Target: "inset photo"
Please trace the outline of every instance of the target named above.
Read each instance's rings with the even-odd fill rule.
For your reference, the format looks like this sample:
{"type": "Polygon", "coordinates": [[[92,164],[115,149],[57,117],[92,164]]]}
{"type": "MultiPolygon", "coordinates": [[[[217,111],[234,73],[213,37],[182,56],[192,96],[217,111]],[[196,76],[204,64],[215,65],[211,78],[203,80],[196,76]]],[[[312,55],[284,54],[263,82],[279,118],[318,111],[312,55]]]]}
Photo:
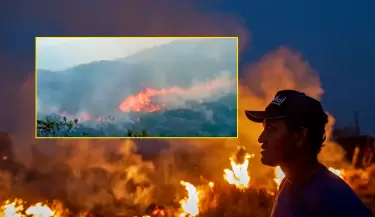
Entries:
{"type": "Polygon", "coordinates": [[[237,122],[238,52],[238,37],[36,37],[36,138],[67,137],[65,138],[92,137],[100,138],[123,137],[173,138],[190,137],[237,137],[238,126],[237,122]]]}

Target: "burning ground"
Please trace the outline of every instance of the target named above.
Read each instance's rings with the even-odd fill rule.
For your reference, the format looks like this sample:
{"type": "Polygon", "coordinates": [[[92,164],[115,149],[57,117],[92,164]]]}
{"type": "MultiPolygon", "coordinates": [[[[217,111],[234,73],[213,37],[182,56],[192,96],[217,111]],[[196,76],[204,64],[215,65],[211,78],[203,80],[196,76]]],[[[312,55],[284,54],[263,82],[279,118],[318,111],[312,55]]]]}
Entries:
{"type": "MultiPolygon", "coordinates": [[[[284,175],[280,168],[268,168],[263,171],[266,175],[258,176],[254,175],[252,167],[256,164],[256,155],[243,146],[238,146],[236,141],[228,140],[220,145],[212,143],[203,148],[187,148],[172,146],[158,152],[147,150],[145,144],[135,143],[130,140],[117,141],[109,140],[75,141],[71,140],[59,141],[55,144],[57,148],[55,156],[46,155],[34,148],[32,157],[31,168],[27,168],[17,163],[11,150],[11,142],[6,134],[1,134],[2,139],[1,184],[1,195],[2,203],[0,210],[1,216],[37,216],[41,217],[64,216],[148,216],[152,217],[171,216],[181,217],[222,216],[245,216],[264,217],[269,216],[276,191],[284,175]]],[[[346,181],[362,198],[371,208],[375,200],[370,196],[375,194],[373,184],[375,178],[374,167],[370,167],[365,170],[355,170],[348,167],[344,169],[329,168],[334,173],[346,181]]]]}
{"type": "Polygon", "coordinates": [[[124,136],[127,129],[139,131],[146,129],[151,136],[236,136],[237,117],[236,46],[236,39],[187,39],[143,50],[135,54],[122,59],[94,62],[77,66],[63,71],[55,72],[39,69],[38,74],[38,95],[37,99],[38,119],[67,117],[69,119],[78,119],[80,124],[73,134],[80,135],[83,131],[92,136],[124,136]]]}

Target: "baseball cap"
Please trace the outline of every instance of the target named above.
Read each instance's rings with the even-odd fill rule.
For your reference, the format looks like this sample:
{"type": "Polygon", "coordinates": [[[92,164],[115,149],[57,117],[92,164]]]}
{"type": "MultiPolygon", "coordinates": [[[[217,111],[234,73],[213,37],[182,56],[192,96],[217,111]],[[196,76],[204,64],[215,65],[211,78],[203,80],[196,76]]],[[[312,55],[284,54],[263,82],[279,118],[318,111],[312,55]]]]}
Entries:
{"type": "Polygon", "coordinates": [[[303,121],[312,120],[317,117],[321,117],[326,115],[322,107],[321,103],[317,100],[311,97],[306,95],[305,93],[294,90],[282,90],[277,92],[274,98],[264,111],[253,111],[245,110],[246,117],[254,122],[258,123],[262,123],[265,119],[269,120],[280,119],[291,117],[303,122],[303,121]]]}

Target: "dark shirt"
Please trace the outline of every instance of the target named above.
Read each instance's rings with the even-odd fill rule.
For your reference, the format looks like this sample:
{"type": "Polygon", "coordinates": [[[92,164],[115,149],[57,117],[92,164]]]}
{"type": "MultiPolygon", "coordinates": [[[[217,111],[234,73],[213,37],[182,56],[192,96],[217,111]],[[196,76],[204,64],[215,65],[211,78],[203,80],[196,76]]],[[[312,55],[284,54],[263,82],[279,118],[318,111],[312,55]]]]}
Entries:
{"type": "Polygon", "coordinates": [[[292,184],[285,178],[280,186],[280,190],[276,197],[272,212],[271,217],[351,217],[373,217],[371,212],[361,201],[348,184],[339,177],[331,172],[325,167],[322,166],[308,181],[301,185],[292,184]]]}

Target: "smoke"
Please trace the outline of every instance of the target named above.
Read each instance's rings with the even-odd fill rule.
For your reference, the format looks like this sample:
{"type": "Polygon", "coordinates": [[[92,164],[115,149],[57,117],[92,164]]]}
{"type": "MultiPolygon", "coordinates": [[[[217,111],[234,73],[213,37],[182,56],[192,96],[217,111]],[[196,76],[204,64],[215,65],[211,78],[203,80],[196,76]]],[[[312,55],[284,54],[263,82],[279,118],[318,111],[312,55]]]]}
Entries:
{"type": "Polygon", "coordinates": [[[210,122],[213,122],[213,111],[211,110],[207,109],[203,111],[204,113],[205,119],[210,122]]]}
{"type": "MultiPolygon", "coordinates": [[[[263,126],[248,121],[243,111],[246,109],[264,109],[274,96],[276,92],[282,89],[295,89],[319,100],[321,96],[324,92],[318,74],[299,53],[295,52],[283,47],[266,55],[257,63],[248,67],[246,71],[246,78],[241,83],[240,99],[239,104],[240,109],[239,116],[239,124],[241,137],[249,142],[246,144],[249,149],[259,153],[260,147],[257,141],[263,126]]],[[[344,154],[343,149],[340,149],[335,143],[328,142],[320,155],[320,160],[325,163],[330,157],[329,150],[335,149],[335,161],[342,161],[344,154]]],[[[335,119],[330,115],[330,122],[327,126],[328,138],[335,119]]],[[[257,170],[262,167],[259,165],[257,170]]]]}
{"type": "Polygon", "coordinates": [[[12,176],[9,172],[0,171],[0,198],[2,199],[7,197],[7,196],[11,194],[11,190],[12,176]]]}
{"type": "Polygon", "coordinates": [[[185,108],[188,106],[187,101],[209,102],[213,102],[217,100],[221,97],[225,96],[231,93],[236,93],[236,78],[233,76],[235,73],[225,71],[221,71],[219,75],[215,76],[211,81],[205,82],[194,80],[190,88],[184,89],[177,87],[173,87],[161,92],[163,92],[158,98],[157,102],[163,104],[169,109],[181,108],[185,108]]]}
{"type": "Polygon", "coordinates": [[[187,91],[182,93],[181,95],[188,100],[210,101],[214,101],[219,98],[230,93],[234,93],[236,90],[236,82],[235,73],[226,71],[221,71],[220,74],[206,84],[205,85],[198,81],[194,81],[191,89],[187,91]]]}
{"type": "MultiPolygon", "coordinates": [[[[83,211],[112,212],[122,212],[129,209],[139,213],[147,207],[153,200],[154,183],[151,179],[154,174],[154,167],[153,163],[143,160],[142,155],[136,154],[137,150],[136,145],[130,140],[119,141],[101,140],[61,140],[56,142],[57,150],[54,158],[49,158],[42,154],[34,157],[43,158],[42,162],[50,168],[44,168],[44,174],[37,178],[37,182],[28,181],[27,184],[35,193],[48,199],[56,197],[73,208],[83,211]],[[121,204],[121,207],[116,207],[115,204],[121,204]]],[[[34,168],[38,165],[34,164],[34,168]]]]}
{"type": "MultiPolygon", "coordinates": [[[[201,139],[187,140],[169,140],[170,148],[162,152],[154,163],[146,162],[137,154],[134,144],[129,139],[123,142],[115,141],[63,140],[57,142],[57,159],[71,167],[72,174],[66,186],[68,193],[68,201],[78,206],[82,209],[89,210],[99,206],[113,207],[114,203],[119,200],[135,209],[143,208],[154,200],[165,202],[174,200],[178,194],[179,180],[186,180],[193,183],[210,181],[223,182],[223,170],[229,166],[229,158],[236,149],[238,144],[244,145],[249,153],[255,153],[255,157],[250,163],[250,174],[253,179],[258,179],[269,175],[270,168],[260,164],[259,156],[260,146],[257,140],[262,130],[262,126],[248,121],[243,113],[244,109],[264,109],[277,91],[283,89],[296,89],[320,100],[323,91],[318,74],[313,70],[300,54],[285,48],[280,48],[266,55],[257,62],[247,66],[244,71],[245,75],[240,82],[239,91],[239,140],[233,139],[219,139],[205,140],[201,139]],[[111,153],[118,153],[122,156],[116,161],[109,161],[111,153]]],[[[344,152],[337,144],[328,141],[319,157],[322,163],[336,165],[342,161],[344,152]]],[[[328,139],[335,120],[330,114],[327,129],[328,139]]],[[[112,160],[117,158],[113,155],[112,160]]]]}
{"type": "MultiPolygon", "coordinates": [[[[152,193],[153,185],[150,179],[150,175],[154,168],[150,162],[143,162],[140,156],[134,154],[135,148],[134,143],[128,140],[120,144],[119,150],[114,150],[121,158],[111,163],[103,159],[104,154],[103,151],[94,151],[84,143],[80,151],[75,153],[67,162],[71,165],[73,170],[80,172],[71,183],[68,187],[68,194],[75,204],[82,205],[87,209],[99,204],[103,206],[109,206],[113,205],[115,201],[119,201],[130,206],[136,206],[140,205],[143,209],[152,202],[152,193]],[[86,159],[88,163],[82,163],[80,159],[86,159]],[[82,151],[87,153],[82,156],[76,153],[82,153],[82,151]],[[90,168],[97,170],[98,174],[94,171],[90,172],[90,168]],[[99,191],[92,190],[98,187],[102,189],[99,191]]],[[[97,148],[103,147],[103,144],[98,144],[97,148]]]]}
{"type": "MultiPolygon", "coordinates": [[[[208,170],[221,175],[224,168],[229,166],[228,157],[236,150],[236,146],[240,144],[246,147],[248,152],[255,154],[255,158],[251,160],[250,169],[251,173],[251,177],[255,179],[270,175],[270,168],[260,163],[260,145],[257,140],[262,130],[262,125],[254,123],[248,120],[244,113],[244,110],[263,110],[273,98],[277,91],[284,89],[295,89],[303,92],[312,97],[319,99],[324,92],[318,74],[299,53],[283,47],[267,54],[261,59],[255,63],[248,65],[243,72],[245,76],[240,80],[239,91],[239,137],[238,141],[229,139],[225,140],[191,140],[188,144],[172,141],[170,143],[174,153],[177,147],[189,147],[189,152],[200,153],[204,149],[207,154],[203,159],[199,158],[203,171],[208,170]]],[[[344,150],[338,145],[329,140],[334,122],[334,118],[329,114],[329,122],[326,127],[327,141],[319,156],[320,161],[329,166],[336,165],[344,166],[344,150]]]]}
{"type": "Polygon", "coordinates": [[[329,166],[336,168],[348,168],[352,165],[348,162],[344,160],[345,156],[345,152],[343,148],[338,144],[333,141],[332,140],[332,132],[335,121],[334,117],[328,113],[328,123],[326,126],[326,141],[318,157],[321,162],[326,165],[329,166]]]}
{"type": "MultiPolygon", "coordinates": [[[[23,164],[28,165],[31,161],[31,145],[36,143],[35,136],[35,107],[34,109],[35,101],[35,87],[34,76],[31,72],[20,87],[18,92],[9,94],[19,100],[14,109],[13,112],[16,115],[12,123],[16,126],[14,131],[11,134],[11,138],[14,144],[15,144],[13,148],[17,161],[23,164]]],[[[48,146],[46,149],[49,150],[48,146]]]]}
{"type": "Polygon", "coordinates": [[[108,38],[103,40],[99,40],[96,38],[38,38],[38,68],[41,69],[56,71],[60,71],[82,64],[90,63],[95,61],[112,60],[126,57],[144,49],[156,47],[170,42],[177,39],[163,38],[130,38],[126,40],[119,38],[108,38]],[[99,50],[102,52],[95,52],[99,50]],[[77,52],[78,49],[81,52],[77,52]]]}
{"type": "MultiPolygon", "coordinates": [[[[64,140],[55,142],[57,147],[57,161],[67,164],[72,171],[65,188],[68,192],[67,199],[70,203],[74,204],[82,209],[88,210],[103,206],[115,210],[114,204],[119,200],[131,207],[138,210],[155,200],[159,202],[166,202],[174,200],[178,194],[179,180],[186,180],[194,183],[211,181],[222,182],[223,169],[229,166],[228,158],[236,150],[236,146],[240,144],[246,146],[249,153],[255,153],[255,158],[250,163],[250,174],[253,180],[269,175],[270,168],[260,164],[259,156],[260,146],[257,141],[262,129],[261,125],[250,122],[242,112],[246,109],[264,109],[277,91],[283,89],[296,89],[318,99],[324,94],[318,75],[299,54],[286,48],[280,48],[264,56],[260,61],[246,66],[244,79],[240,81],[239,92],[239,140],[231,139],[219,139],[205,140],[201,139],[187,140],[169,140],[170,149],[161,153],[154,164],[142,160],[141,156],[137,155],[134,143],[128,140],[122,142],[114,140],[64,140]],[[109,161],[111,153],[121,153],[117,161],[109,161]]],[[[344,151],[334,143],[328,141],[320,155],[320,160],[326,164],[336,165],[342,161],[344,151]]],[[[327,129],[328,139],[335,120],[330,114],[327,129]]]]}
{"type": "Polygon", "coordinates": [[[203,140],[192,140],[169,140],[170,148],[161,152],[160,156],[155,163],[156,172],[160,178],[155,180],[155,185],[162,190],[156,192],[156,196],[161,203],[167,203],[176,199],[184,197],[179,193],[184,193],[181,189],[180,181],[184,180],[194,184],[207,184],[211,181],[218,184],[224,182],[223,175],[223,169],[229,166],[229,154],[236,150],[236,141],[234,140],[215,139],[203,140]]]}
{"type": "MultiPolygon", "coordinates": [[[[161,201],[172,200],[175,196],[180,180],[186,180],[196,182],[208,181],[212,180],[218,182],[222,181],[223,169],[229,166],[228,158],[236,150],[236,146],[240,144],[246,146],[249,153],[255,153],[256,157],[251,161],[250,168],[252,179],[260,178],[268,175],[270,168],[260,164],[259,156],[260,146],[257,141],[262,129],[261,125],[250,122],[242,112],[246,109],[264,109],[277,91],[283,89],[296,89],[318,99],[324,94],[318,75],[299,54],[286,48],[281,48],[264,56],[260,61],[246,66],[244,79],[240,81],[239,91],[239,140],[223,139],[204,140],[200,139],[188,140],[170,140],[170,149],[162,153],[153,166],[145,166],[150,172],[154,169],[153,174],[159,174],[160,177],[151,176],[139,175],[134,177],[144,177],[139,180],[147,180],[155,186],[164,186],[168,184],[174,189],[169,196],[165,192],[165,188],[155,189],[151,187],[136,191],[134,199],[128,204],[145,204],[149,201],[153,191],[161,201]]],[[[62,158],[71,167],[74,175],[74,180],[68,188],[70,197],[75,199],[78,195],[82,195],[79,200],[73,202],[87,209],[100,202],[107,205],[120,198],[126,201],[130,199],[125,196],[129,193],[125,190],[117,190],[123,188],[122,183],[130,182],[124,175],[120,182],[111,183],[111,189],[117,189],[116,192],[126,192],[111,195],[109,190],[92,193],[93,186],[100,185],[105,186],[108,179],[106,173],[112,174],[118,172],[118,167],[108,163],[105,158],[106,153],[103,143],[81,140],[72,142],[75,148],[72,155],[68,158],[62,158]],[[100,168],[103,172],[81,173],[91,168],[100,168]],[[81,201],[86,201],[83,205],[81,201]]],[[[327,164],[336,164],[341,161],[344,153],[337,145],[331,142],[327,142],[320,156],[321,161],[327,164]]],[[[139,160],[135,161],[140,163],[133,167],[128,163],[124,163],[125,167],[119,170],[130,172],[139,170],[134,168],[143,167],[139,160]]],[[[330,116],[327,128],[328,139],[335,119],[330,116]]],[[[132,152],[133,143],[128,143],[125,153],[132,152]]]]}
{"type": "Polygon", "coordinates": [[[50,154],[54,154],[54,142],[48,141],[35,141],[34,136],[34,117],[35,112],[34,91],[35,86],[34,77],[34,35],[73,35],[77,36],[98,35],[127,35],[180,36],[192,35],[205,36],[219,35],[232,36],[239,36],[239,48],[241,52],[250,40],[250,32],[234,17],[219,13],[202,13],[197,7],[198,1],[187,1],[177,3],[169,0],[164,0],[150,7],[149,3],[138,1],[123,1],[112,3],[97,1],[90,1],[90,6],[85,2],[77,2],[51,3],[45,2],[41,5],[28,3],[24,4],[12,5],[13,16],[22,15],[23,19],[18,24],[34,27],[32,31],[22,34],[24,44],[15,47],[22,55],[12,55],[0,54],[4,64],[3,71],[13,76],[2,76],[4,90],[1,96],[3,101],[7,103],[0,114],[1,128],[11,133],[15,146],[17,160],[27,165],[31,162],[31,144],[37,144],[38,149],[44,150],[50,154]],[[111,14],[111,16],[97,16],[97,14],[111,14]],[[46,19],[45,11],[48,11],[48,19],[46,19]]]}
{"type": "MultiPolygon", "coordinates": [[[[23,21],[18,24],[34,27],[31,33],[21,34],[23,44],[19,46],[14,46],[15,51],[21,47],[21,55],[5,54],[0,54],[3,61],[2,85],[1,98],[4,103],[0,116],[2,129],[10,133],[17,162],[41,170],[40,166],[33,165],[32,146],[53,158],[60,153],[62,141],[50,140],[35,140],[35,98],[34,93],[35,85],[33,67],[34,69],[34,35],[157,35],[172,35],[176,36],[195,35],[209,36],[214,35],[229,35],[240,36],[240,50],[249,39],[249,32],[243,28],[241,24],[232,17],[221,14],[205,14],[198,11],[192,1],[175,4],[175,1],[162,1],[150,7],[149,3],[137,1],[128,2],[122,1],[115,4],[109,2],[91,1],[89,6],[85,3],[76,2],[52,3],[15,5],[13,16],[17,17],[17,12],[22,12],[23,21]],[[97,16],[97,14],[111,14],[111,16],[97,16]],[[48,19],[46,19],[45,11],[48,11],[48,19]],[[56,31],[50,33],[51,29],[56,31]]],[[[85,154],[90,153],[91,157],[90,163],[97,165],[104,162],[99,145],[94,148],[90,148],[94,142],[90,140],[83,140],[75,141],[71,140],[69,146],[86,147],[75,150],[75,154],[68,158],[63,158],[72,168],[73,172],[71,186],[69,186],[70,198],[74,195],[79,195],[87,199],[87,204],[83,204],[85,199],[77,203],[87,208],[100,201],[108,201],[123,197],[122,195],[110,196],[106,193],[104,195],[92,196],[87,186],[91,186],[89,178],[84,178],[80,171],[88,168],[85,154]]],[[[136,196],[133,202],[147,201],[145,191],[135,192],[136,196]]],[[[120,180],[111,186],[115,188],[123,188],[120,180]]],[[[102,146],[121,141],[102,141],[102,146]]],[[[57,186],[50,183],[44,183],[52,188],[57,186]]],[[[128,165],[123,163],[124,173],[128,165]]],[[[151,165],[145,167],[151,169],[151,165]]]]}

